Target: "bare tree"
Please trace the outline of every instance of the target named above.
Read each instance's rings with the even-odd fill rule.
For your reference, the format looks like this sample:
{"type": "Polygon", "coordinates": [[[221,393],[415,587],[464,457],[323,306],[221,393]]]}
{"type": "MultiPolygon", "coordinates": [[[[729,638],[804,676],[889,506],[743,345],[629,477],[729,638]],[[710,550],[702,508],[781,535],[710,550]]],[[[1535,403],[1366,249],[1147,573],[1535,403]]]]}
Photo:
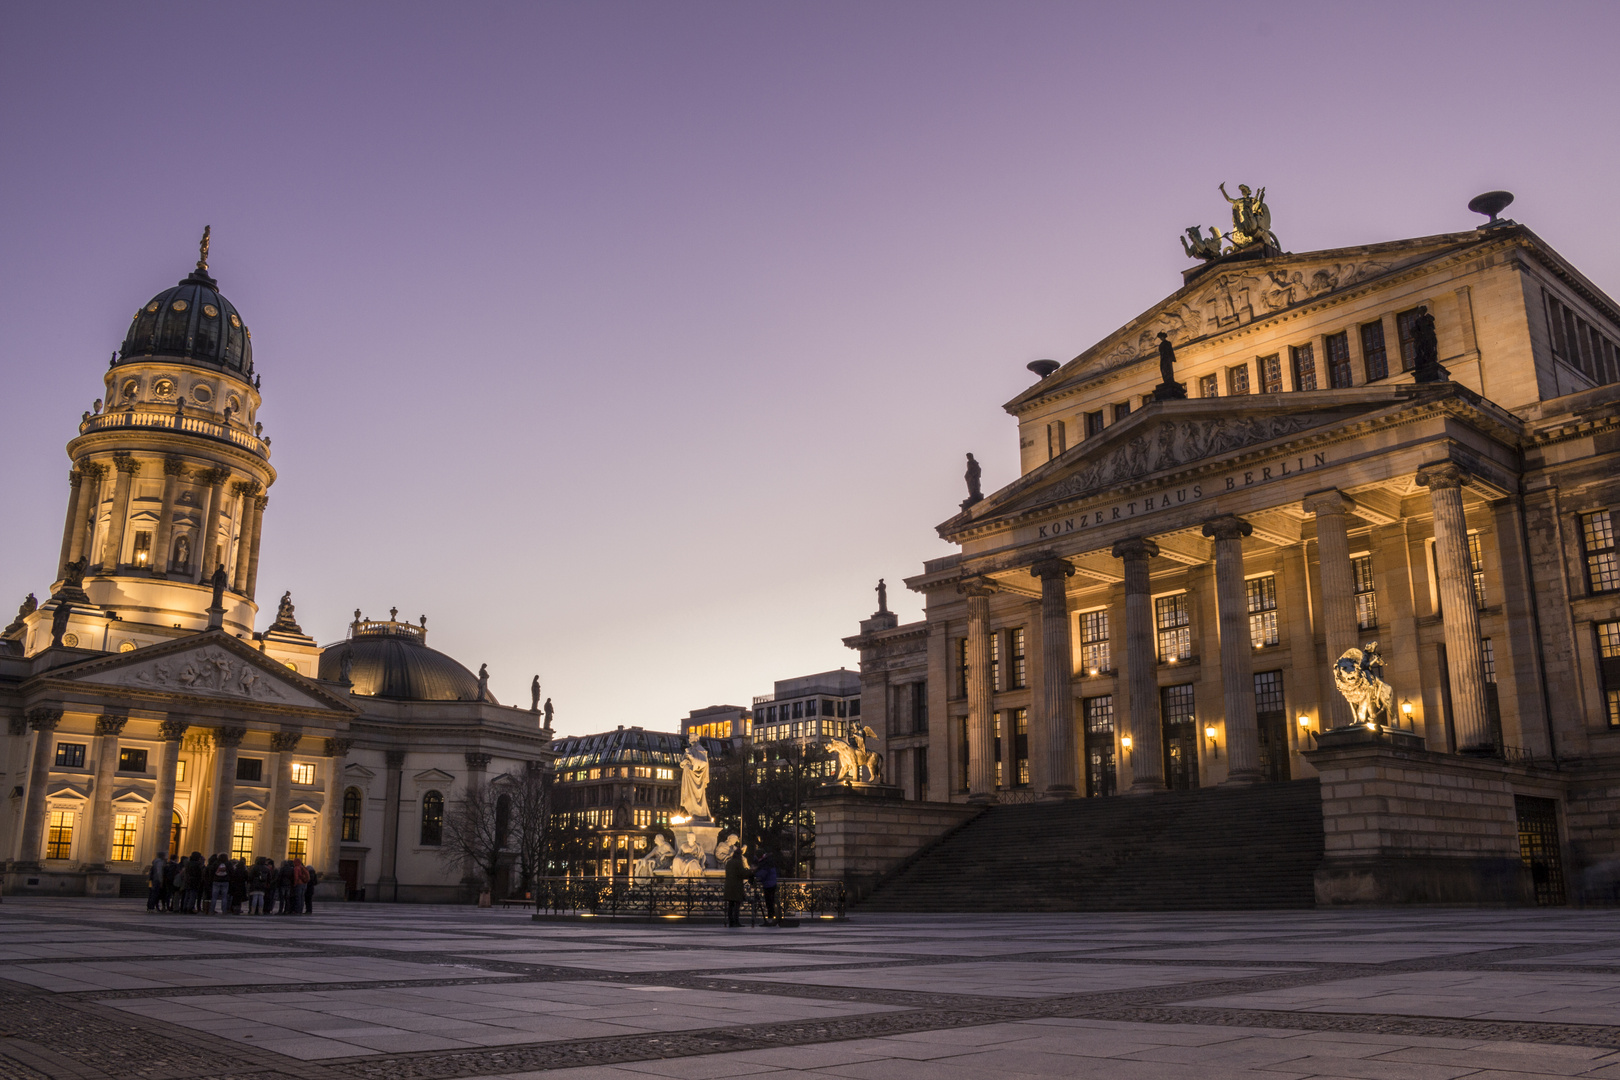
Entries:
{"type": "Polygon", "coordinates": [[[539,877],[543,876],[551,802],[551,792],[554,772],[540,761],[529,761],[511,789],[513,838],[510,843],[515,844],[522,889],[532,889],[539,877]]]}
{"type": "Polygon", "coordinates": [[[511,777],[504,775],[495,782],[475,781],[469,783],[460,800],[446,809],[439,855],[444,864],[465,866],[470,877],[481,884],[481,891],[493,892],[510,829],[509,812],[503,815],[499,802],[507,785],[498,783],[503,779],[510,781],[511,777]]]}

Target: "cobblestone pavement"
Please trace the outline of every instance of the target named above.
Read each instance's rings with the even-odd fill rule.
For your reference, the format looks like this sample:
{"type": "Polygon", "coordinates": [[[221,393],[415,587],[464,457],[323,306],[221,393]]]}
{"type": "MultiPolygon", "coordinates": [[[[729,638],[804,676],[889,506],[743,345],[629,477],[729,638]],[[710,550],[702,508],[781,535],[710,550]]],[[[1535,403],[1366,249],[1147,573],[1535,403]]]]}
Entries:
{"type": "Polygon", "coordinates": [[[8,899],[0,907],[0,1080],[152,1077],[156,1080],[451,1080],[455,1078],[839,1077],[884,1080],[1026,1077],[1435,1080],[1517,1080],[1576,1076],[1620,1080],[1620,911],[1393,910],[1340,912],[903,916],[875,915],[785,929],[535,923],[519,910],[336,904],[304,918],[148,914],[140,901],[8,899]]]}

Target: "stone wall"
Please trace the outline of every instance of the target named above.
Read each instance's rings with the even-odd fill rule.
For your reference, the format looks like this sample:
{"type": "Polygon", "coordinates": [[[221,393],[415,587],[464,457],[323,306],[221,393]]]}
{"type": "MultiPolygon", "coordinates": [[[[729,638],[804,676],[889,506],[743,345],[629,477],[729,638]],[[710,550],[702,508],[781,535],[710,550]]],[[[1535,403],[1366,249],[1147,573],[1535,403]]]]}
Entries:
{"type": "Polygon", "coordinates": [[[899,798],[897,789],[837,789],[832,793],[812,796],[808,806],[814,815],[816,834],[816,878],[843,880],[850,889],[851,900],[860,899],[878,878],[898,867],[901,862],[982,812],[982,807],[948,803],[907,801],[899,798]]]}
{"type": "Polygon", "coordinates": [[[1570,852],[1568,879],[1572,902],[1587,904],[1620,904],[1620,767],[1610,766],[1584,775],[1571,783],[1565,806],[1568,840],[1567,846],[1570,852]]]}

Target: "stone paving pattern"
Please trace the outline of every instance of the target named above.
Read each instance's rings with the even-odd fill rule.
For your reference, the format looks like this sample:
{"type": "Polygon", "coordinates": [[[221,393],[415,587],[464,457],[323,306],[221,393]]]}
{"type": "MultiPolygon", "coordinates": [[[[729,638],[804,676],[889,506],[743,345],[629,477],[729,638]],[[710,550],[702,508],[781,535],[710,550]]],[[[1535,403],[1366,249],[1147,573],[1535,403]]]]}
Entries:
{"type": "Polygon", "coordinates": [[[164,1080],[458,1080],[462,1078],[833,1077],[891,1080],[1003,1077],[1434,1080],[1520,1080],[1576,1076],[1620,1080],[1620,911],[1412,910],[1237,913],[865,916],[786,929],[535,923],[521,910],[334,904],[307,918],[149,915],[140,901],[8,899],[0,907],[0,1080],[155,1077],[164,1080]]]}

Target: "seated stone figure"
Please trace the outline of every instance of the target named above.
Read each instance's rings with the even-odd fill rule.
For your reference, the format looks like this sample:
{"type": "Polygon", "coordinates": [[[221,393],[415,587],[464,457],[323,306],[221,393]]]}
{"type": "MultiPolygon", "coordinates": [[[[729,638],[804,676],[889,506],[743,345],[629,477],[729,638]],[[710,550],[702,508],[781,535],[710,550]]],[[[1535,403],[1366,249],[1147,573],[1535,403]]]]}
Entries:
{"type": "Polygon", "coordinates": [[[676,853],[669,840],[660,833],[654,837],[653,847],[641,858],[634,861],[631,870],[632,880],[646,880],[652,878],[656,871],[669,869],[676,853]]]}
{"type": "Polygon", "coordinates": [[[713,867],[722,870],[733,852],[741,849],[740,840],[737,834],[733,833],[722,839],[716,846],[713,856],[713,867]]]}
{"type": "Polygon", "coordinates": [[[689,834],[672,861],[671,868],[674,876],[679,878],[703,877],[705,859],[705,854],[696,834],[689,834]]]}

